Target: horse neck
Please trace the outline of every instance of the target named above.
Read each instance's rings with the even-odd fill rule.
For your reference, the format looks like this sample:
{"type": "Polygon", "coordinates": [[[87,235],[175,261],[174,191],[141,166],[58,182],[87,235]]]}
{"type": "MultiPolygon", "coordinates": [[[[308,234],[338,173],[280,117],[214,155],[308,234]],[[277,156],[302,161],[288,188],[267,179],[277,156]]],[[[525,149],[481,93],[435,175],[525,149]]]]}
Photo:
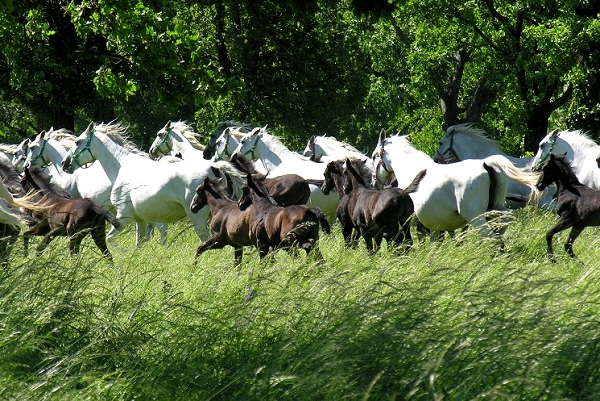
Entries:
{"type": "Polygon", "coordinates": [[[471,159],[483,159],[489,156],[496,155],[501,155],[510,159],[512,159],[512,157],[508,155],[498,148],[487,143],[471,135],[455,132],[454,137],[453,148],[460,160],[471,159]]]}
{"type": "Polygon", "coordinates": [[[207,203],[212,215],[217,211],[232,204],[235,204],[237,208],[237,202],[222,196],[220,193],[212,188],[208,189],[204,189],[205,194],[207,199],[207,203]]]}
{"type": "Polygon", "coordinates": [[[94,156],[102,166],[111,183],[115,182],[123,161],[129,156],[131,152],[123,146],[116,143],[107,136],[101,135],[103,136],[96,135],[93,141],[91,141],[90,148],[91,151],[94,156]]]}
{"type": "Polygon", "coordinates": [[[186,153],[191,152],[196,150],[189,141],[184,135],[176,131],[171,131],[172,142],[173,150],[172,152],[176,153],[180,153],[183,155],[186,153]]]}
{"type": "Polygon", "coordinates": [[[256,146],[255,152],[261,160],[256,164],[263,164],[263,165],[267,171],[272,171],[280,165],[283,161],[290,157],[297,158],[295,153],[291,151],[281,144],[274,143],[270,146],[263,140],[259,140],[256,146]]]}
{"type": "Polygon", "coordinates": [[[430,156],[419,150],[410,146],[409,150],[401,149],[395,145],[384,145],[384,150],[388,158],[390,168],[394,171],[396,176],[398,179],[402,176],[410,177],[410,180],[420,171],[425,168],[429,168],[433,166],[438,166],[430,156]]]}

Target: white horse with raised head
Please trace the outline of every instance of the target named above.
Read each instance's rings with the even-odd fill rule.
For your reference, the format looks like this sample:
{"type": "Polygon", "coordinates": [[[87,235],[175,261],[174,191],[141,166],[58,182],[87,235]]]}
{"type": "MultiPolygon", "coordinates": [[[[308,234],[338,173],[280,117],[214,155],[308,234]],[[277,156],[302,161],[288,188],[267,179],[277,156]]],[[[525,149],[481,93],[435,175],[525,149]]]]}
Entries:
{"type": "Polygon", "coordinates": [[[217,140],[223,133],[227,128],[231,128],[235,130],[245,134],[251,131],[253,128],[252,126],[246,123],[241,122],[234,120],[218,121],[217,125],[210,135],[209,140],[205,147],[204,154],[204,159],[214,159],[215,155],[215,145],[217,140]]]}
{"type": "Polygon", "coordinates": [[[241,139],[249,132],[246,128],[238,127],[227,127],[215,141],[213,147],[213,155],[211,160],[229,160],[237,148],[241,139]]]}
{"type": "MultiPolygon", "coordinates": [[[[137,241],[138,245],[147,239],[147,227],[149,223],[172,223],[187,217],[192,223],[196,232],[201,239],[206,239],[210,235],[207,228],[208,208],[203,208],[197,213],[192,213],[190,209],[191,201],[195,194],[195,190],[207,176],[216,177],[224,173],[231,180],[224,180],[232,183],[235,195],[240,195],[243,178],[228,162],[215,163],[206,160],[182,161],[175,163],[163,163],[152,160],[129,141],[125,127],[118,124],[91,124],[79,137],[62,164],[65,171],[70,172],[95,160],[100,162],[112,183],[110,198],[112,203],[116,208],[116,216],[123,225],[134,222],[137,228],[137,241]]],[[[110,229],[109,238],[117,234],[116,230],[110,229]]]]}
{"type": "MultiPolygon", "coordinates": [[[[500,150],[498,143],[494,140],[487,137],[484,131],[475,127],[471,124],[460,124],[449,127],[446,131],[443,137],[439,140],[437,149],[433,158],[436,163],[447,164],[472,159],[484,159],[490,156],[497,155],[501,155],[507,158],[515,167],[531,171],[534,161],[534,157],[514,157],[507,154],[500,150]]],[[[526,205],[531,193],[531,187],[509,178],[508,185],[508,189],[507,204],[511,207],[522,207],[526,205]]],[[[539,206],[549,209],[554,209],[553,197],[556,191],[556,187],[552,185],[542,192],[539,199],[539,206]]]]}
{"type": "Polygon", "coordinates": [[[27,155],[28,147],[30,142],[30,138],[26,138],[17,145],[14,149],[12,155],[11,163],[18,173],[22,173],[24,170],[24,163],[26,159],[27,155]]]}
{"type": "Polygon", "coordinates": [[[24,165],[28,168],[33,166],[46,167],[51,178],[51,182],[63,189],[73,198],[89,198],[99,205],[107,208],[114,209],[110,201],[110,193],[112,185],[101,164],[96,161],[92,163],[84,169],[77,169],[71,174],[64,171],[61,165],[63,159],[67,156],[68,152],[75,142],[76,136],[70,131],[62,129],[60,130],[52,130],[38,134],[29,144],[24,165]]]}
{"type": "Polygon", "coordinates": [[[149,154],[151,158],[156,159],[166,155],[177,157],[187,160],[191,160],[202,159],[205,146],[200,143],[199,134],[195,132],[191,126],[183,121],[173,122],[169,121],[162,129],[158,131],[156,137],[150,147],[149,154]]]}
{"type": "Polygon", "coordinates": [[[320,187],[324,179],[324,173],[327,163],[316,163],[305,157],[288,149],[279,139],[267,132],[266,128],[257,127],[240,139],[239,145],[233,153],[243,155],[255,161],[255,166],[260,173],[270,177],[275,177],[287,174],[298,174],[310,183],[311,193],[307,205],[319,207],[328,217],[334,217],[339,200],[338,194],[333,191],[328,195],[323,194],[320,187]]]}
{"type": "Polygon", "coordinates": [[[600,157],[600,146],[586,134],[580,130],[554,130],[540,141],[538,149],[533,161],[534,169],[542,165],[545,161],[549,159],[550,154],[561,155],[566,155],[566,159],[571,163],[571,168],[581,183],[592,188],[600,189],[600,169],[598,161],[600,157]]]}
{"type": "Polygon", "coordinates": [[[470,223],[486,236],[496,236],[503,231],[491,230],[488,226],[486,216],[488,212],[497,211],[503,212],[507,210],[504,204],[507,192],[509,178],[530,186],[534,192],[537,175],[515,167],[508,159],[500,155],[493,155],[481,160],[466,160],[451,164],[438,164],[428,155],[412,146],[409,142],[407,136],[394,136],[388,137],[382,132],[373,154],[373,183],[380,187],[394,174],[400,188],[407,188],[418,172],[426,169],[427,173],[419,185],[418,190],[410,194],[414,203],[416,216],[423,225],[433,231],[453,231],[470,223]]]}

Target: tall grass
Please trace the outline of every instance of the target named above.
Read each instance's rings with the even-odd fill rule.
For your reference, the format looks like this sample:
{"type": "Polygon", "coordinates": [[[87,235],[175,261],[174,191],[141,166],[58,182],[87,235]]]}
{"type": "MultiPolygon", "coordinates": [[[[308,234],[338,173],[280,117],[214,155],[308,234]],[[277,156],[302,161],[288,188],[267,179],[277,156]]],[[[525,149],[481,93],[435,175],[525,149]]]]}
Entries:
{"type": "Polygon", "coordinates": [[[17,246],[7,267],[0,272],[0,399],[187,399],[326,400],[353,399],[595,399],[600,393],[600,289],[598,267],[598,241],[595,229],[586,230],[574,245],[581,262],[573,261],[561,251],[566,235],[557,236],[557,264],[546,260],[544,234],[556,216],[519,210],[506,235],[506,252],[499,252],[497,244],[469,231],[441,242],[419,241],[406,256],[385,249],[369,257],[362,244],[356,249],[345,249],[339,231],[320,240],[325,264],[303,256],[278,252],[269,263],[259,263],[257,253],[248,248],[241,269],[232,269],[233,249],[208,251],[192,266],[197,237],[183,225],[171,227],[168,247],[153,240],[137,250],[132,233],[125,234],[110,246],[116,263],[109,265],[89,242],[79,257],[69,257],[65,240],[57,239],[41,257],[25,259],[17,246]]]}

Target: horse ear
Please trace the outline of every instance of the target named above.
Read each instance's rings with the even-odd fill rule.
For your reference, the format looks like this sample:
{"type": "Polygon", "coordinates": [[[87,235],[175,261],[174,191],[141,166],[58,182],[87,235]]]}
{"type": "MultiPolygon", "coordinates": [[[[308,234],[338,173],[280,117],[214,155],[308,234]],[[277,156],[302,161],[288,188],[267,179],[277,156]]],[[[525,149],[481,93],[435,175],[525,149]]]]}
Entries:
{"type": "Polygon", "coordinates": [[[95,124],[92,120],[88,126],[84,132],[84,133],[88,134],[90,132],[94,129],[95,124]]]}
{"type": "Polygon", "coordinates": [[[380,144],[384,142],[386,138],[386,133],[385,129],[382,128],[380,132],[378,141],[380,144]]]}
{"type": "Polygon", "coordinates": [[[316,138],[313,134],[313,137],[312,135],[309,141],[310,144],[314,144],[315,142],[316,138]]]}
{"type": "Polygon", "coordinates": [[[558,136],[559,130],[560,129],[554,129],[549,135],[550,138],[553,138],[558,136]]]}
{"type": "Polygon", "coordinates": [[[222,172],[217,168],[213,166],[211,166],[211,169],[216,178],[222,178],[223,176],[222,172]]]}
{"type": "Polygon", "coordinates": [[[166,124],[163,129],[166,131],[170,130],[171,128],[171,120],[169,120],[166,124]]]}

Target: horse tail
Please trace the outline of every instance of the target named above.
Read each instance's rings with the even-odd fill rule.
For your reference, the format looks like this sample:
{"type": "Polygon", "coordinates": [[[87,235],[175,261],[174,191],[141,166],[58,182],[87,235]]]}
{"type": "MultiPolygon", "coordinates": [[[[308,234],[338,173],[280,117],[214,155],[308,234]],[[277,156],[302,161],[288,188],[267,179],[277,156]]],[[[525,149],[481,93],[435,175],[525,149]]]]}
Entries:
{"type": "Polygon", "coordinates": [[[405,193],[408,194],[412,193],[418,190],[419,185],[422,180],[425,176],[427,172],[426,168],[418,173],[417,174],[409,186],[407,186],[404,190],[405,193]]]}
{"type": "Polygon", "coordinates": [[[329,223],[321,209],[317,207],[313,207],[308,209],[314,213],[321,226],[322,230],[327,234],[331,234],[331,227],[329,223]]]}
{"type": "Polygon", "coordinates": [[[488,205],[485,211],[490,211],[494,209],[494,207],[500,199],[497,199],[497,194],[498,180],[497,175],[498,173],[493,167],[489,166],[484,162],[483,165],[484,168],[487,172],[490,178],[489,192],[488,201],[488,205]]]}
{"type": "Polygon", "coordinates": [[[535,186],[539,177],[539,174],[532,172],[531,169],[515,167],[507,158],[501,155],[494,155],[483,159],[484,166],[488,166],[494,169],[496,172],[501,173],[508,178],[513,180],[530,188],[531,191],[530,200],[537,204],[539,197],[539,192],[535,186]]]}
{"type": "Polygon", "coordinates": [[[92,209],[95,213],[103,218],[111,224],[115,229],[119,230],[122,226],[122,224],[114,215],[104,208],[96,204],[93,204],[92,209]]]}
{"type": "Polygon", "coordinates": [[[280,243],[280,247],[289,247],[296,243],[300,243],[305,241],[306,237],[311,234],[312,227],[319,223],[312,221],[306,221],[299,224],[287,233],[280,243]]]}

